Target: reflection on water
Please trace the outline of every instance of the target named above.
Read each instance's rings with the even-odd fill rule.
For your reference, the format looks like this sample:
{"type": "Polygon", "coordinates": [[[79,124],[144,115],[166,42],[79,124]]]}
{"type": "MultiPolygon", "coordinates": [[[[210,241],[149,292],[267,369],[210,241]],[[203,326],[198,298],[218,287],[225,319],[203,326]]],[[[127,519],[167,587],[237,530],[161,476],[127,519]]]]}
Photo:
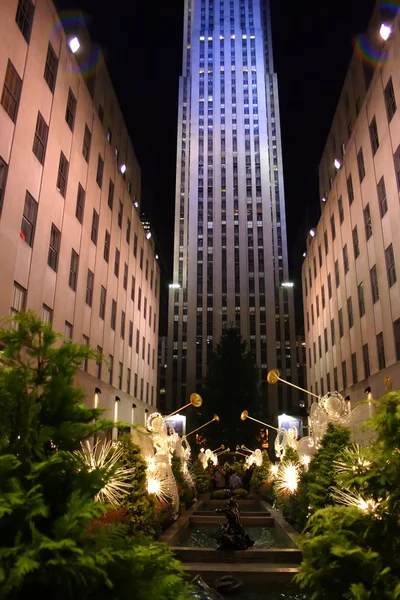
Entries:
{"type": "MultiPolygon", "coordinates": [[[[255,543],[252,549],[291,548],[294,546],[290,539],[279,533],[274,526],[266,527],[257,526],[259,527],[245,527],[246,532],[255,543]]],[[[186,530],[183,535],[182,539],[178,542],[177,546],[183,547],[200,548],[216,548],[216,540],[213,536],[214,526],[206,525],[194,525],[186,530]]]]}
{"type": "Polygon", "coordinates": [[[250,589],[244,585],[243,590],[235,594],[224,597],[224,598],[232,600],[307,600],[307,597],[291,586],[289,586],[282,584],[271,584],[266,583],[258,585],[258,588],[254,588],[250,589]]]}

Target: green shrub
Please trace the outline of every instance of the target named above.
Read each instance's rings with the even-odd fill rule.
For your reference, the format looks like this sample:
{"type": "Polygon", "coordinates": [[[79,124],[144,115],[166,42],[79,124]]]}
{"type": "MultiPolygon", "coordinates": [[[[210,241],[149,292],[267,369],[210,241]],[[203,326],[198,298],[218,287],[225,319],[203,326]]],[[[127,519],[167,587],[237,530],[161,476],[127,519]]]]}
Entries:
{"type": "Polygon", "coordinates": [[[228,496],[225,489],[219,489],[221,490],[216,490],[211,493],[210,498],[214,500],[218,500],[228,498],[228,496]]]}
{"type": "Polygon", "coordinates": [[[139,537],[144,536],[154,537],[158,533],[157,529],[156,510],[156,501],[154,496],[147,493],[147,466],[145,461],[142,456],[139,446],[134,444],[129,434],[125,434],[119,438],[119,443],[123,449],[122,462],[129,468],[135,468],[135,475],[131,482],[132,486],[124,498],[123,505],[127,511],[129,529],[132,535],[139,537]]]}
{"type": "Polygon", "coordinates": [[[197,494],[202,494],[208,492],[210,488],[210,477],[208,471],[204,469],[202,465],[199,460],[195,460],[190,469],[191,475],[195,484],[197,494]]]}
{"type": "Polygon", "coordinates": [[[244,461],[238,460],[235,459],[231,466],[231,470],[235,470],[239,477],[242,477],[244,474],[244,461]]]}
{"type": "Polygon", "coordinates": [[[80,442],[114,426],[112,422],[99,419],[102,411],[89,409],[83,403],[83,390],[74,386],[75,373],[84,359],[94,357],[88,349],[71,343],[61,344],[58,336],[32,313],[21,313],[14,317],[18,327],[0,331],[0,342],[5,346],[0,359],[0,600],[26,600],[37,597],[65,600],[131,600],[133,592],[135,600],[182,599],[187,596],[182,567],[166,547],[149,541],[138,542],[121,523],[124,518],[123,511],[112,511],[110,506],[95,502],[93,498],[109,480],[106,469],[78,469],[76,459],[72,452],[80,448],[80,442]]]}
{"type": "Polygon", "coordinates": [[[295,501],[296,509],[296,515],[295,524],[299,531],[303,530],[307,522],[307,519],[318,510],[326,506],[335,504],[332,495],[332,489],[335,484],[335,472],[333,468],[333,463],[343,449],[349,444],[350,438],[350,430],[330,423],[324,436],[321,441],[321,447],[311,461],[308,470],[303,472],[300,477],[298,489],[295,501]]]}
{"type": "Polygon", "coordinates": [[[175,478],[178,490],[180,506],[181,504],[184,508],[190,506],[193,501],[194,497],[194,491],[185,478],[182,467],[182,463],[181,458],[174,453],[172,460],[172,471],[175,478]]]}
{"type": "Polygon", "coordinates": [[[255,494],[259,494],[263,485],[267,482],[270,477],[270,469],[271,463],[267,452],[262,452],[262,466],[255,466],[250,482],[250,491],[255,494]]]}

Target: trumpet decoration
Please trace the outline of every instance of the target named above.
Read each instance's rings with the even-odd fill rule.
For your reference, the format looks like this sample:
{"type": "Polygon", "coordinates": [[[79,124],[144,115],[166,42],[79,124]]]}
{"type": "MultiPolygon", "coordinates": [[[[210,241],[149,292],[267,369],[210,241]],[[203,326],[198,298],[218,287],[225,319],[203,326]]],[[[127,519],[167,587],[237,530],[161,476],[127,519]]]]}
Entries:
{"type": "Polygon", "coordinates": [[[201,429],[205,427],[211,423],[215,421],[218,422],[220,421],[219,416],[215,414],[213,418],[214,419],[212,419],[204,424],[193,430],[185,436],[187,437],[192,434],[195,433],[201,429]]]}
{"type": "Polygon", "coordinates": [[[192,405],[196,407],[197,408],[202,406],[202,398],[199,394],[195,393],[192,393],[190,397],[190,402],[182,407],[181,407],[170,414],[168,416],[164,417],[163,416],[164,420],[168,419],[174,415],[180,412],[188,407],[192,405]]]}

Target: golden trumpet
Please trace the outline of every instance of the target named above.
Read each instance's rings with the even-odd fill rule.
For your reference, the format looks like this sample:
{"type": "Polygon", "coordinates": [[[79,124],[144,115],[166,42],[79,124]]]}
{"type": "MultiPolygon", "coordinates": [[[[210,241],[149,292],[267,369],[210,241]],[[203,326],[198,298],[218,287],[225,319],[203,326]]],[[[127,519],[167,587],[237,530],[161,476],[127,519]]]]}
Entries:
{"type": "Polygon", "coordinates": [[[247,410],[244,410],[241,414],[240,418],[243,421],[247,419],[250,419],[263,425],[266,427],[273,429],[277,431],[281,431],[279,429],[269,424],[263,422],[250,416],[249,415],[247,410]]]}
{"type": "Polygon", "coordinates": [[[187,404],[181,407],[167,416],[162,418],[165,420],[168,419],[172,416],[180,412],[188,407],[192,405],[196,407],[196,408],[201,407],[202,403],[202,398],[199,394],[195,393],[192,393],[190,397],[190,402],[187,404]]]}
{"type": "Polygon", "coordinates": [[[246,410],[242,411],[242,412],[240,417],[242,421],[246,420],[248,417],[248,412],[249,411],[246,410]]]}
{"type": "Polygon", "coordinates": [[[273,369],[268,372],[267,377],[267,382],[272,385],[280,381],[294,388],[304,392],[309,395],[310,395],[318,399],[322,398],[321,397],[292,383],[285,380],[281,379],[280,375],[280,371],[277,369],[273,369]]]}
{"type": "Polygon", "coordinates": [[[194,433],[203,428],[211,423],[215,421],[218,422],[220,421],[219,416],[215,414],[213,419],[212,419],[194,430],[187,434],[186,433],[186,437],[193,434],[194,433]]]}

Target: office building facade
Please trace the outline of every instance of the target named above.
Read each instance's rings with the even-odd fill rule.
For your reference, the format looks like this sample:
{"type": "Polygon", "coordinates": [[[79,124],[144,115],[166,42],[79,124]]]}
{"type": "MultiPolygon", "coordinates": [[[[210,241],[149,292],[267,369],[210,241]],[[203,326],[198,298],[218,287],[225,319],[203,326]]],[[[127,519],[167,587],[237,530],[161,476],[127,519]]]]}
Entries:
{"type": "Polygon", "coordinates": [[[390,385],[389,377],[394,388],[400,388],[400,291],[398,279],[400,272],[399,200],[400,180],[400,42],[399,16],[392,12],[383,16],[377,7],[365,37],[380,61],[374,67],[354,53],[346,77],[320,166],[320,188],[322,216],[307,241],[307,254],[302,267],[302,279],[307,360],[307,380],[310,391],[322,395],[328,391],[336,390],[349,397],[352,405],[366,398],[366,389],[370,388],[374,397],[380,397],[390,385]],[[393,30],[385,43],[378,34],[384,18],[388,19],[393,30]]]}
{"type": "MultiPolygon", "coordinates": [[[[185,0],[183,52],[183,70],[179,85],[179,96],[173,287],[170,288],[169,304],[167,380],[167,408],[174,409],[185,403],[192,392],[199,391],[206,372],[208,351],[219,342],[224,326],[235,325],[253,353],[264,383],[269,369],[278,367],[285,379],[297,381],[293,295],[291,289],[280,285],[288,280],[287,243],[277,79],[273,65],[269,3],[262,0],[185,0]]],[[[275,415],[282,410],[297,411],[297,394],[284,385],[268,387],[268,401],[264,402],[265,415],[275,415]]]]}
{"type": "Polygon", "coordinates": [[[0,246],[0,315],[5,316],[25,309],[34,311],[68,339],[90,346],[104,356],[104,361],[87,360],[78,374],[77,382],[85,387],[88,405],[107,408],[105,416],[128,422],[144,423],[145,411],[154,410],[157,394],[157,363],[159,272],[152,240],[147,238],[140,221],[140,171],[111,82],[98,50],[91,42],[82,19],[78,15],[63,25],[51,0],[6,0],[2,3],[0,26],[0,246]]]}

